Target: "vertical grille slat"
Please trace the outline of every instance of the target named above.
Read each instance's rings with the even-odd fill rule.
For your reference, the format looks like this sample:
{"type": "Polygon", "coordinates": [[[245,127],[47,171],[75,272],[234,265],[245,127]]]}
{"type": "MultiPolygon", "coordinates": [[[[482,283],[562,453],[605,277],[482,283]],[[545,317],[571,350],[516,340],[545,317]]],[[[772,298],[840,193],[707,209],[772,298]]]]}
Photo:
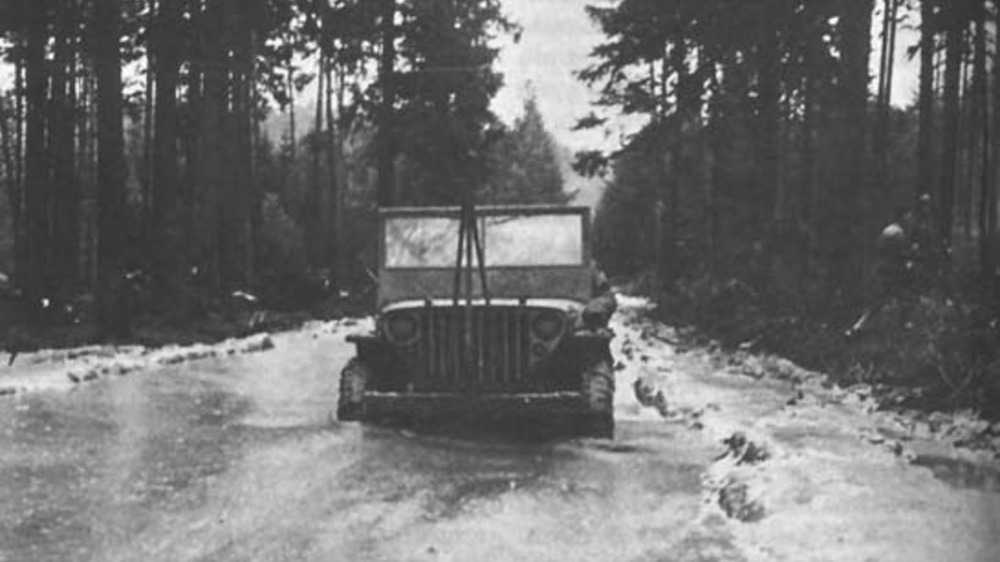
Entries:
{"type": "Polygon", "coordinates": [[[461,320],[458,316],[462,313],[457,308],[454,314],[449,314],[449,337],[448,339],[451,351],[451,364],[449,370],[449,383],[456,384],[460,382],[461,373],[462,353],[462,343],[463,341],[460,324],[461,320]]]}
{"type": "Polygon", "coordinates": [[[510,352],[510,332],[509,311],[505,309],[501,313],[500,323],[502,327],[502,339],[500,343],[502,349],[501,353],[502,373],[502,382],[508,384],[511,382],[510,364],[509,360],[510,352]]]}
{"type": "Polygon", "coordinates": [[[488,322],[484,313],[476,314],[475,323],[476,327],[475,334],[475,343],[476,347],[474,355],[475,357],[475,362],[476,380],[481,388],[485,378],[484,367],[484,351],[488,344],[488,340],[485,333],[485,329],[488,322]]]}
{"type": "Polygon", "coordinates": [[[511,358],[511,363],[513,363],[514,371],[514,381],[521,382],[524,377],[524,373],[521,370],[521,358],[524,354],[524,350],[522,346],[521,337],[522,333],[521,326],[521,320],[522,314],[516,314],[513,319],[514,329],[514,354],[511,358]]]}
{"type": "Polygon", "coordinates": [[[424,372],[425,378],[429,378],[435,372],[435,368],[433,358],[434,340],[435,340],[432,327],[433,317],[433,308],[430,306],[426,306],[420,324],[421,336],[420,341],[421,353],[423,354],[424,364],[426,371],[424,372]]]}

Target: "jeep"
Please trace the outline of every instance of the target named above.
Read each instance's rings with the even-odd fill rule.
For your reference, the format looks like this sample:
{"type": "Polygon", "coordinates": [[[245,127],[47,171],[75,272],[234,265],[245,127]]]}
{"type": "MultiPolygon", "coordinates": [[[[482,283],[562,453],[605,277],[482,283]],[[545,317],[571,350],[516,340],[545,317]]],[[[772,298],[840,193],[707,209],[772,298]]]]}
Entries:
{"type": "Polygon", "coordinates": [[[377,313],[374,332],[347,338],[356,346],[356,354],[342,370],[337,413],[340,420],[422,419],[467,414],[478,418],[539,417],[569,421],[576,430],[593,435],[613,435],[613,373],[608,320],[614,309],[614,296],[591,264],[588,245],[589,209],[582,207],[548,206],[488,207],[391,208],[379,210],[377,313]]]}

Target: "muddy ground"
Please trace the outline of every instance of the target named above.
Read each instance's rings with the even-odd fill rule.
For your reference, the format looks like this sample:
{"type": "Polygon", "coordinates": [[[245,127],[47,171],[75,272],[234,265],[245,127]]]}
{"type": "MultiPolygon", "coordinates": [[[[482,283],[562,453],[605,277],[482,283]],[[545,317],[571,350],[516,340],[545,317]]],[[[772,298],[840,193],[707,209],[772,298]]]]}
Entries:
{"type": "Polygon", "coordinates": [[[782,359],[686,346],[671,328],[646,319],[646,301],[623,297],[613,350],[617,361],[616,435],[613,440],[556,437],[488,430],[411,431],[335,422],[332,417],[337,391],[336,371],[352,354],[344,336],[370,329],[369,321],[316,322],[294,332],[185,347],[97,347],[30,353],[0,374],[0,560],[585,560],[1000,561],[1000,472],[996,453],[1000,432],[971,415],[944,416],[880,411],[865,387],[840,389],[782,359]]]}

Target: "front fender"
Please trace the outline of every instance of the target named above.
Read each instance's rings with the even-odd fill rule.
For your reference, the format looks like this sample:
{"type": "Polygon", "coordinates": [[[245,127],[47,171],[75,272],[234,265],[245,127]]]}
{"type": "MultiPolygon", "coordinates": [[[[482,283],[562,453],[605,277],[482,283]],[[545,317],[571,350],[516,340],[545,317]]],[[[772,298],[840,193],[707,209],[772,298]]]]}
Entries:
{"type": "Polygon", "coordinates": [[[356,345],[356,357],[369,370],[371,386],[378,388],[384,385],[387,374],[395,371],[395,351],[377,332],[368,334],[353,334],[346,337],[346,342],[356,345]]]}
{"type": "Polygon", "coordinates": [[[600,328],[576,330],[565,339],[564,344],[572,353],[580,358],[583,365],[589,365],[604,360],[613,362],[610,343],[615,335],[611,328],[600,328]]]}

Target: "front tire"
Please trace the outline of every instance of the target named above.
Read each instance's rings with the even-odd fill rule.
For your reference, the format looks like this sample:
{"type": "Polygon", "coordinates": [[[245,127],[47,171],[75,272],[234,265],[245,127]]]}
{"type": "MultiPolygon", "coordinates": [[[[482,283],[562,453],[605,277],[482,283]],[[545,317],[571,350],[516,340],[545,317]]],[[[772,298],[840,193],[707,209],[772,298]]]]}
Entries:
{"type": "Polygon", "coordinates": [[[339,421],[360,420],[364,412],[364,396],[370,370],[356,357],[351,359],[341,372],[339,390],[337,416],[339,421]]]}
{"type": "Polygon", "coordinates": [[[615,389],[614,372],[610,361],[602,360],[593,364],[584,370],[583,377],[583,393],[587,403],[588,411],[583,422],[583,430],[590,435],[611,438],[614,433],[614,393],[615,389]]]}

